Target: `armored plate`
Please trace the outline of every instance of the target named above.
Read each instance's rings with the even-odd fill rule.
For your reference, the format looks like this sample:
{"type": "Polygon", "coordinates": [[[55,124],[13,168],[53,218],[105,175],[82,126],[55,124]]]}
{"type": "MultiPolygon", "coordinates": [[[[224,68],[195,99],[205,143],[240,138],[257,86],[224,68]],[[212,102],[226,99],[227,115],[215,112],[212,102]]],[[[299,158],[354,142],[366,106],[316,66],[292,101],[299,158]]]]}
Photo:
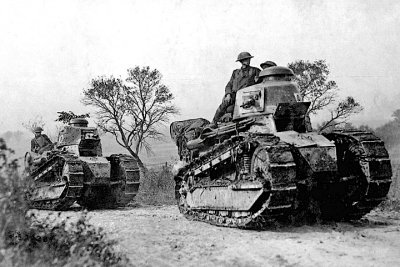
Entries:
{"type": "Polygon", "coordinates": [[[196,209],[228,210],[243,211],[248,211],[259,198],[264,191],[261,183],[248,183],[248,186],[244,185],[237,187],[220,187],[216,186],[206,187],[202,187],[196,188],[192,193],[188,193],[187,202],[191,208],[196,209]]]}

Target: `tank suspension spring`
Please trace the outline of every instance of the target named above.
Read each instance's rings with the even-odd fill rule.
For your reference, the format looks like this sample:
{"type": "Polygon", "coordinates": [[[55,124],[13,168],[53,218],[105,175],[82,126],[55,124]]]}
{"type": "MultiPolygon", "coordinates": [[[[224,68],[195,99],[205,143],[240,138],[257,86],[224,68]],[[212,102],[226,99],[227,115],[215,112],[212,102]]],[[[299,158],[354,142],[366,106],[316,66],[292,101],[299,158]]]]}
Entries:
{"type": "Polygon", "coordinates": [[[248,174],[250,173],[251,163],[251,158],[249,154],[247,153],[245,153],[242,158],[242,174],[248,174]]]}

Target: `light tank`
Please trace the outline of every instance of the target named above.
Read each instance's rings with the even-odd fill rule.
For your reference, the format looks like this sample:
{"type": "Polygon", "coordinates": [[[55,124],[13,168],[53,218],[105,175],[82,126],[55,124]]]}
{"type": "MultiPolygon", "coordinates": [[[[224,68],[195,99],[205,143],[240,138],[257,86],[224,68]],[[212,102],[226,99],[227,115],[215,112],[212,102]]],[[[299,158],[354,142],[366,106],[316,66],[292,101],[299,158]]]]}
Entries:
{"type": "Polygon", "coordinates": [[[69,125],[65,126],[60,132],[58,140],[53,149],[40,155],[28,151],[25,156],[25,167],[33,181],[33,188],[30,198],[30,204],[32,208],[56,210],[64,210],[69,208],[75,201],[85,208],[114,208],[120,206],[124,206],[134,199],[139,189],[140,172],[136,161],[131,156],[120,154],[114,154],[108,157],[103,157],[100,139],[96,128],[87,126],[87,120],[80,118],[69,121],[69,125]]]}
{"type": "Polygon", "coordinates": [[[183,163],[174,178],[176,183],[175,193],[179,209],[188,219],[202,221],[221,226],[260,229],[274,225],[279,222],[296,223],[305,219],[351,220],[361,218],[386,198],[391,182],[391,164],[383,142],[372,133],[361,131],[336,131],[323,135],[312,131],[307,113],[310,103],[303,101],[296,83],[292,81],[293,73],[289,68],[277,66],[264,69],[259,76],[262,82],[239,90],[236,95],[232,122],[218,124],[217,127],[210,127],[207,120],[201,119],[173,122],[170,127],[171,138],[176,142],[180,159],[183,163]]]}

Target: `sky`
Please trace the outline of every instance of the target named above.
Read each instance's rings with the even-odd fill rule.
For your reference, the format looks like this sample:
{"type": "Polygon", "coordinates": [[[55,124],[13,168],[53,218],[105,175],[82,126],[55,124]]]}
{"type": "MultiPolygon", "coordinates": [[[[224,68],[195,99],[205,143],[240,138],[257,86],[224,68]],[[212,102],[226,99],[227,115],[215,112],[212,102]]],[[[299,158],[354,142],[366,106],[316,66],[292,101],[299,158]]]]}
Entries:
{"type": "MultiPolygon", "coordinates": [[[[201,117],[211,120],[223,96],[225,87],[234,69],[241,67],[235,60],[239,52],[248,51],[253,55],[252,65],[258,67],[262,61],[271,60],[282,66],[299,59],[310,60],[325,59],[330,67],[332,79],[341,87],[339,97],[354,96],[364,107],[364,111],[350,120],[356,124],[367,124],[376,127],[390,120],[393,111],[400,108],[400,2],[396,0],[390,1],[346,0],[324,1],[305,0],[203,1],[186,0],[182,1],[121,1],[58,1],[52,0],[28,1],[0,1],[0,132],[23,130],[22,123],[41,115],[49,128],[54,124],[58,111],[72,111],[76,113],[94,112],[93,108],[85,106],[81,103],[83,89],[88,87],[90,80],[100,75],[112,75],[125,78],[127,69],[137,66],[147,66],[158,69],[163,75],[163,83],[171,89],[181,113],[171,120],[180,120],[201,117]]],[[[313,119],[317,122],[327,118],[320,115],[313,119]]]]}

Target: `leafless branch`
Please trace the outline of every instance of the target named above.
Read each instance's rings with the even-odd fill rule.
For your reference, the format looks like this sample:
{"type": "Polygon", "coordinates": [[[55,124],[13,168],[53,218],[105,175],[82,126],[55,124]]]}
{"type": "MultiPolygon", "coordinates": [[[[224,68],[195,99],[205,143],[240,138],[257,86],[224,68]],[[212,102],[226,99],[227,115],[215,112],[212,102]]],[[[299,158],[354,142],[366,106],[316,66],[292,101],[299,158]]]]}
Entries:
{"type": "Polygon", "coordinates": [[[84,90],[84,97],[82,101],[84,104],[95,107],[99,126],[104,132],[108,132],[114,135],[118,144],[125,148],[131,153],[137,155],[144,148],[147,152],[151,153],[151,146],[148,140],[160,140],[163,135],[158,129],[159,126],[168,122],[170,116],[179,112],[177,108],[172,104],[173,96],[168,87],[161,83],[162,74],[156,69],[152,70],[148,67],[136,67],[128,70],[128,76],[125,81],[118,78],[110,77],[99,77],[92,80],[90,88],[84,90]]]}

